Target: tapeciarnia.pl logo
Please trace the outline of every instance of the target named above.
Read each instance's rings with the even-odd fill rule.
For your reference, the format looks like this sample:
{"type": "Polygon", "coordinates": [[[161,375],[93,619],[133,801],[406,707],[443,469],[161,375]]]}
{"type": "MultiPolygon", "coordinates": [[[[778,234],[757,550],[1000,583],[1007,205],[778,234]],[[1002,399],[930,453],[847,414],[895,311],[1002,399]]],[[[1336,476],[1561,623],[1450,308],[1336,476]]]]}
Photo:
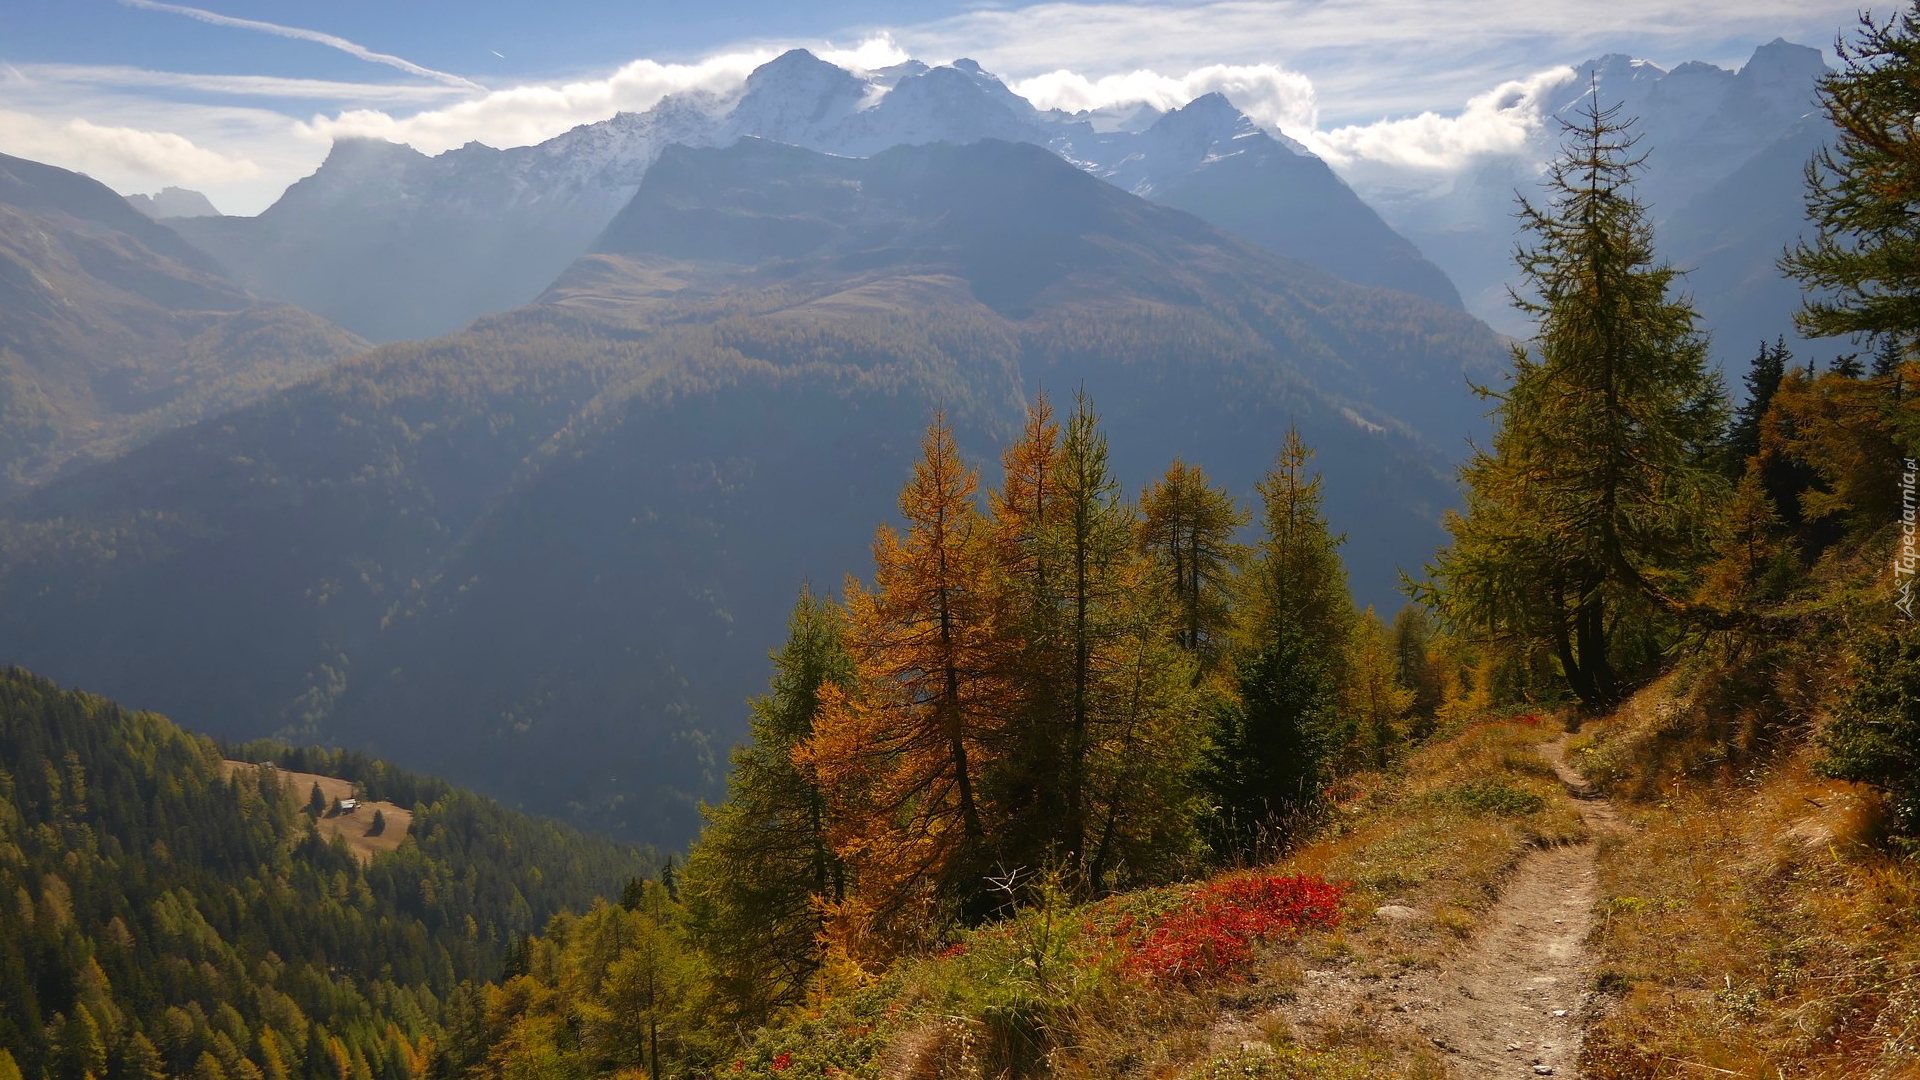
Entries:
{"type": "Polygon", "coordinates": [[[1920,467],[1913,458],[1905,458],[1900,481],[1902,499],[1901,534],[1898,553],[1895,561],[1896,607],[1910,620],[1914,619],[1913,601],[1913,588],[1916,572],[1920,567],[1920,550],[1917,550],[1916,523],[1916,480],[1920,475],[1920,467]]]}

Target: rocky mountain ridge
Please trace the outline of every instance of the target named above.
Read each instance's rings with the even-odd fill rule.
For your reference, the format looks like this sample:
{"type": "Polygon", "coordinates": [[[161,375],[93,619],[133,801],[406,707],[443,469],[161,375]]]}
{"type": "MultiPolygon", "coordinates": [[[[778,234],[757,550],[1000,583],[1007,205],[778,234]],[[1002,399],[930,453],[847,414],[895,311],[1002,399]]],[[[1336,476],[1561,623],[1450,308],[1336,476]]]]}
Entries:
{"type": "Polygon", "coordinates": [[[1254,223],[1244,235],[1262,246],[1359,283],[1394,288],[1458,307],[1458,294],[1444,277],[1318,160],[1256,126],[1216,94],[1168,114],[1143,131],[1098,131],[1090,120],[1037,109],[971,60],[935,67],[914,63],[858,75],[795,49],[756,69],[733,98],[696,92],[668,97],[651,109],[581,126],[538,145],[497,150],[475,143],[435,156],[375,140],[342,139],[319,169],[258,217],[178,221],[179,229],[256,292],[298,303],[377,340],[432,336],[531,300],[580,254],[632,195],[650,163],[669,145],[724,146],[748,135],[847,156],[868,156],[893,146],[994,139],[1039,144],[1130,191],[1180,206],[1182,186],[1207,189],[1182,207],[1227,228],[1254,223]]]}

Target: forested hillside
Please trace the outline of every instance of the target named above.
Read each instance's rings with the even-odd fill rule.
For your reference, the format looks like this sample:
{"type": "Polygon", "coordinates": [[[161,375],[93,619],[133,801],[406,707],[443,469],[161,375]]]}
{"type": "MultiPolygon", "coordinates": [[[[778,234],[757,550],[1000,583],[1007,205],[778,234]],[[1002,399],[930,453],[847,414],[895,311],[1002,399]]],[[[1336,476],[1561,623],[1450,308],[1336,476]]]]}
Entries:
{"type": "Polygon", "coordinates": [[[11,669],[0,674],[0,1047],[0,1073],[63,1080],[151,1080],[171,1076],[210,1080],[406,1080],[423,1077],[461,984],[496,977],[515,944],[562,909],[577,909],[651,870],[649,854],[507,812],[491,801],[368,760],[261,745],[245,747],[248,758],[339,772],[415,812],[410,840],[364,867],[338,842],[328,844],[271,770],[224,772],[218,747],[167,722],[11,669]]]}
{"type": "Polygon", "coordinates": [[[256,300],[227,279],[211,259],[101,184],[83,175],[0,154],[0,501],[44,480],[66,464],[112,455],[155,433],[263,397],[365,347],[360,339],[299,308],[256,300]]]}
{"type": "Polygon", "coordinates": [[[1424,560],[1452,494],[1429,440],[1458,441],[1477,419],[1465,380],[1497,363],[1497,341],[1466,315],[1401,293],[1357,287],[1259,251],[1186,215],[1130,197],[1035,146],[911,147],[861,162],[750,141],[726,151],[676,151],[660,164],[602,245],[538,305],[439,341],[386,346],[290,391],[43,490],[0,511],[0,651],[39,671],[185,716],[230,739],[288,731],[428,769],[526,808],[677,846],[698,828],[697,800],[719,795],[719,748],[743,733],[742,689],[760,681],[797,583],[810,577],[825,591],[856,566],[932,411],[944,407],[969,457],[997,454],[1035,390],[1087,388],[1114,436],[1116,479],[1136,491],[1176,456],[1212,467],[1225,488],[1245,498],[1295,422],[1331,475],[1327,515],[1350,539],[1363,597],[1392,603],[1395,570],[1424,560]]]}

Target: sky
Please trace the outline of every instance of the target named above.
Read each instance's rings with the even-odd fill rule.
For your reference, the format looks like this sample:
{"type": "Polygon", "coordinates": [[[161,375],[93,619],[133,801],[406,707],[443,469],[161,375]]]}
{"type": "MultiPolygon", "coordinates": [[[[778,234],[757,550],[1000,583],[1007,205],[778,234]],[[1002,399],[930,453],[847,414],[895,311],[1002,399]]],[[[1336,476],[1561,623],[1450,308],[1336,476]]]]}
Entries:
{"type": "Polygon", "coordinates": [[[479,0],[13,0],[0,6],[0,151],[83,171],[124,192],[150,192],[171,184],[205,191],[225,213],[257,213],[322,161],[335,136],[389,137],[433,154],[474,139],[497,147],[532,143],[623,109],[643,109],[677,89],[733,90],[753,67],[789,47],[805,47],[845,67],[878,67],[911,56],[934,64],[970,56],[1042,107],[1085,108],[1141,101],[1167,108],[1217,89],[1261,122],[1306,142],[1341,168],[1374,158],[1461,169],[1510,138],[1515,109],[1570,64],[1615,51],[1669,66],[1692,59],[1737,69],[1756,46],[1777,37],[1826,49],[1855,22],[1856,4],[1816,0],[1194,0],[1016,3],[891,0],[548,0],[536,3],[479,0]]]}

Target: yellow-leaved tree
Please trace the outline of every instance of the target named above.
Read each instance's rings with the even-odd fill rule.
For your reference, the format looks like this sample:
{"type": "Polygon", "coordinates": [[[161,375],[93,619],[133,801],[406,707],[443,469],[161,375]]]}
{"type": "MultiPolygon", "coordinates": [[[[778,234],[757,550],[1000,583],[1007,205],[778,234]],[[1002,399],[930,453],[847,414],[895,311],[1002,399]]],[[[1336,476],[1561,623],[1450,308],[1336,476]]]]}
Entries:
{"type": "Polygon", "coordinates": [[[994,763],[1010,698],[1002,671],[993,537],[977,505],[978,477],[959,457],[951,427],[940,414],[923,437],[922,454],[899,501],[906,532],[882,525],[874,541],[875,579],[872,589],[848,579],[846,645],[855,667],[851,690],[824,685],[813,735],[795,750],[795,762],[812,771],[829,799],[832,843],[849,871],[851,897],[829,910],[828,936],[854,950],[882,956],[940,921],[929,917],[943,904],[978,897],[993,866],[980,779],[994,763]]]}

